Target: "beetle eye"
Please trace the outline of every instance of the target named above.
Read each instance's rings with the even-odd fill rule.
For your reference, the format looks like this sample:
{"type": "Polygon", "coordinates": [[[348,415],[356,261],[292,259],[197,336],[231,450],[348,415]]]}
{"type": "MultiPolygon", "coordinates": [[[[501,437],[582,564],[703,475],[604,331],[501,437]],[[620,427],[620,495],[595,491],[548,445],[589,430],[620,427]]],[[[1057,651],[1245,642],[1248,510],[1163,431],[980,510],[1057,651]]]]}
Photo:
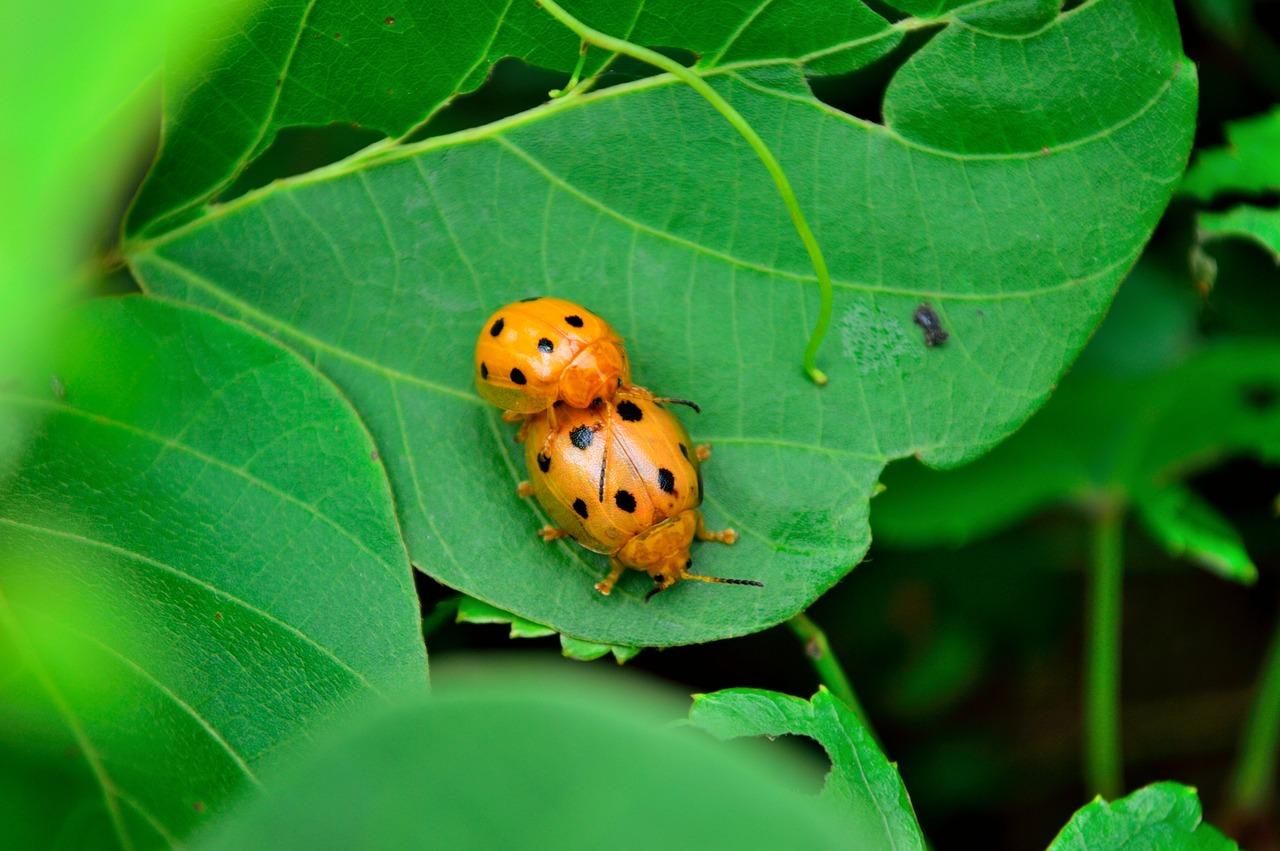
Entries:
{"type": "Polygon", "coordinates": [[[690,568],[691,567],[693,563],[691,557],[686,560],[685,566],[684,566],[686,570],[690,568]]]}

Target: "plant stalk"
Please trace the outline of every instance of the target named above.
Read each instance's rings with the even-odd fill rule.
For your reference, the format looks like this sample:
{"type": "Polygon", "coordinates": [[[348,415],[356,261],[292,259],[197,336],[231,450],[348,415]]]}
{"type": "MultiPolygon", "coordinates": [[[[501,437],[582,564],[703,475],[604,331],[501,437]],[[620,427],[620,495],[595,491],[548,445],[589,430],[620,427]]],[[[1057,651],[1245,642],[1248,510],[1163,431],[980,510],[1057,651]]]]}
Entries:
{"type": "Polygon", "coordinates": [[[832,312],[833,290],[830,275],[819,245],[807,222],[785,173],[767,145],[739,112],[735,109],[701,77],[673,60],[654,51],[605,34],[586,25],[572,16],[553,0],[534,0],[584,41],[606,50],[627,55],[670,73],[693,88],[730,122],[751,146],[772,177],[799,235],[807,250],[817,278],[820,290],[819,317],[804,354],[804,370],[817,385],[825,385],[828,379],[816,366],[816,356],[829,327],[832,312]]]}
{"type": "Polygon", "coordinates": [[[824,631],[802,611],[787,621],[787,625],[802,642],[804,650],[821,682],[831,693],[849,707],[879,748],[880,742],[842,666],[833,653],[824,631]]]}
{"type": "Polygon", "coordinates": [[[1084,774],[1088,790],[1109,800],[1117,799],[1123,792],[1122,757],[1120,730],[1120,667],[1123,577],[1123,541],[1124,507],[1117,502],[1109,502],[1094,515],[1091,539],[1091,560],[1086,602],[1087,618],[1085,685],[1084,752],[1084,774]]]}
{"type": "Polygon", "coordinates": [[[1280,622],[1278,622],[1263,663],[1262,672],[1242,742],[1240,754],[1230,782],[1229,801],[1232,809],[1245,814],[1261,813],[1267,804],[1274,786],[1280,740],[1280,622]]]}

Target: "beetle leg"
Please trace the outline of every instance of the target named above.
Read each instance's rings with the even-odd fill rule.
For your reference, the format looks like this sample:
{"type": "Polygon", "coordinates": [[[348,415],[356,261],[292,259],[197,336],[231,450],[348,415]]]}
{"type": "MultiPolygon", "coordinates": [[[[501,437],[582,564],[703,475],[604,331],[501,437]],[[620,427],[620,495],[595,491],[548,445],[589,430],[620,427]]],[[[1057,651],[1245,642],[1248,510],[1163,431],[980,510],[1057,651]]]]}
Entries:
{"type": "Polygon", "coordinates": [[[620,578],[625,568],[623,564],[614,557],[610,557],[611,572],[608,577],[595,585],[596,590],[605,595],[609,595],[618,579],[620,578]]]}

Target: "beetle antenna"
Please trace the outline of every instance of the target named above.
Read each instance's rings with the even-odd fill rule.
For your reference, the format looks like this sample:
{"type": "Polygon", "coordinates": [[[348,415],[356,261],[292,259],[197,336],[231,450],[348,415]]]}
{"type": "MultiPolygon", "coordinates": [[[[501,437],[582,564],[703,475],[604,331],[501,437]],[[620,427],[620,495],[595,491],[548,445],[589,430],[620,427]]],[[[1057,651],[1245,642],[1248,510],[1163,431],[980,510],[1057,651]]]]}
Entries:
{"type": "Polygon", "coordinates": [[[715,577],[697,574],[693,574],[682,571],[680,575],[680,579],[696,580],[714,583],[752,586],[757,587],[765,587],[763,583],[758,581],[742,579],[715,577]]]}
{"type": "Polygon", "coordinates": [[[689,407],[697,413],[701,413],[700,406],[690,400],[671,398],[655,398],[654,401],[661,404],[677,404],[689,407]]]}

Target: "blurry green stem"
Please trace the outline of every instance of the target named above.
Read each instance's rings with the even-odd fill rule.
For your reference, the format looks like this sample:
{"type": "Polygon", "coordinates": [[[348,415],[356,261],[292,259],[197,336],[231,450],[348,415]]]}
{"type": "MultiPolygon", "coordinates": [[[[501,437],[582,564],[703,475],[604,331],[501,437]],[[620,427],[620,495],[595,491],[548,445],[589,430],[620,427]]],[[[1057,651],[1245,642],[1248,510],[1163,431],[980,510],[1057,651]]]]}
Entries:
{"type": "Polygon", "coordinates": [[[459,607],[461,595],[455,595],[438,603],[429,614],[422,619],[422,635],[425,641],[440,626],[455,616],[459,607]]]}
{"type": "Polygon", "coordinates": [[[827,378],[816,366],[816,356],[830,323],[833,295],[831,278],[819,245],[806,220],[784,171],[764,141],[741,115],[701,77],[673,60],[656,52],[610,36],[589,27],[570,15],[553,0],[534,0],[553,16],[587,43],[643,61],[673,75],[694,89],[728,120],[731,125],[746,139],[771,175],[809,255],[818,280],[820,291],[819,317],[804,354],[804,367],[811,380],[820,385],[826,384],[827,378]]]}
{"type": "Polygon", "coordinates": [[[1266,804],[1274,782],[1277,765],[1277,752],[1280,747],[1280,623],[1278,623],[1262,667],[1262,674],[1244,735],[1239,760],[1234,770],[1230,788],[1230,801],[1232,808],[1243,813],[1260,813],[1266,804]]]}
{"type": "Polygon", "coordinates": [[[879,747],[880,743],[841,665],[832,652],[827,638],[823,630],[802,612],[788,620],[787,624],[803,643],[805,654],[810,660],[822,684],[849,707],[879,747]]]}
{"type": "Polygon", "coordinates": [[[1123,791],[1119,696],[1121,632],[1121,609],[1123,585],[1123,540],[1124,508],[1119,502],[1109,501],[1093,516],[1091,559],[1086,605],[1087,615],[1085,705],[1085,779],[1088,790],[1110,800],[1119,797],[1123,791]]]}

